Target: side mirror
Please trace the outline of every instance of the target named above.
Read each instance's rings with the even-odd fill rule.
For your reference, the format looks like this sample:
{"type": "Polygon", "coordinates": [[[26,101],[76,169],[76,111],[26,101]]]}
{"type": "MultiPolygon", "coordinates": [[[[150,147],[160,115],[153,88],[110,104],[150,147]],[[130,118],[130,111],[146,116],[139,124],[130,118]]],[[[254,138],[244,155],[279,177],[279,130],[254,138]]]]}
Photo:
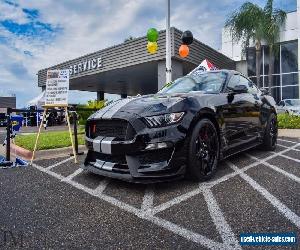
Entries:
{"type": "Polygon", "coordinates": [[[235,87],[231,89],[234,94],[237,94],[248,93],[248,90],[247,86],[243,85],[235,85],[237,86],[233,86],[235,87]]]}
{"type": "Polygon", "coordinates": [[[270,92],[266,89],[260,89],[260,90],[263,96],[264,95],[268,95],[269,93],[270,92]]]}

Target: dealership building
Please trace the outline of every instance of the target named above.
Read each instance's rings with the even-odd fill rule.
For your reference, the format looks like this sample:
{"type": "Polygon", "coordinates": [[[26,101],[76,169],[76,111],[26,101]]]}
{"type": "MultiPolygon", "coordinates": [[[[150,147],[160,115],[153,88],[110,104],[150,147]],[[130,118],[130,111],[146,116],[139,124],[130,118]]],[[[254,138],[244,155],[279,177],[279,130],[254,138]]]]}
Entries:
{"type": "MultiPolygon", "coordinates": [[[[287,10],[287,18],[284,24],[281,28],[278,54],[274,57],[273,72],[273,83],[270,92],[277,102],[282,99],[295,98],[300,98],[300,90],[299,86],[300,82],[300,76],[299,72],[300,66],[300,0],[292,0],[290,6],[287,10]]],[[[232,39],[229,32],[223,29],[222,36],[222,47],[221,51],[222,53],[235,61],[237,70],[238,70],[247,75],[256,83],[256,55],[254,46],[248,49],[245,56],[242,52],[242,48],[241,43],[235,43],[232,39]]],[[[261,51],[261,60],[260,64],[261,70],[260,81],[261,87],[268,87],[269,53],[268,46],[263,44],[261,51]]],[[[284,5],[279,7],[284,7],[284,5]]]]}
{"type": "MultiPolygon", "coordinates": [[[[149,94],[157,92],[166,82],[166,68],[165,64],[166,44],[166,32],[162,30],[159,34],[158,44],[159,48],[156,54],[149,54],[147,51],[147,37],[136,38],[115,46],[110,47],[75,59],[67,61],[49,68],[38,71],[38,86],[44,90],[46,85],[46,74],[48,69],[70,69],[70,90],[75,90],[97,92],[97,99],[100,100],[104,98],[104,93],[114,94],[118,94],[123,97],[141,94],[149,94]]],[[[172,66],[172,78],[173,80],[188,73],[197,66],[205,59],[207,59],[215,64],[217,68],[235,69],[235,61],[195,39],[192,45],[190,45],[190,52],[189,56],[185,58],[181,58],[178,53],[181,42],[182,31],[175,28],[171,28],[171,44],[172,66]]]]}
{"type": "MultiPolygon", "coordinates": [[[[165,60],[166,32],[162,30],[159,35],[158,44],[159,48],[156,54],[149,54],[146,49],[147,43],[147,37],[136,38],[115,46],[110,47],[39,71],[38,74],[38,86],[44,90],[46,85],[46,73],[48,69],[70,69],[70,90],[75,90],[97,92],[97,100],[104,99],[104,93],[114,94],[118,94],[122,97],[131,96],[139,94],[148,94],[157,92],[166,82],[165,74],[166,72],[165,60]]],[[[222,34],[222,46],[219,52],[195,39],[192,45],[190,45],[190,52],[189,56],[185,58],[181,58],[178,53],[179,46],[181,45],[181,39],[182,31],[171,27],[172,80],[188,73],[205,59],[209,60],[217,67],[221,69],[235,69],[247,75],[254,82],[256,82],[256,55],[254,46],[247,49],[247,53],[242,53],[242,48],[241,43],[237,43],[232,40],[230,33],[223,29],[222,34]]],[[[300,0],[292,0],[291,9],[288,9],[287,18],[284,24],[281,28],[278,55],[274,57],[273,76],[270,92],[278,103],[281,99],[294,98],[299,98],[299,92],[300,76],[299,72],[300,54],[300,0]]],[[[263,44],[261,51],[261,59],[260,64],[261,70],[260,81],[261,87],[268,87],[269,53],[268,46],[263,44]]],[[[281,3],[287,3],[282,0],[281,3]]]]}

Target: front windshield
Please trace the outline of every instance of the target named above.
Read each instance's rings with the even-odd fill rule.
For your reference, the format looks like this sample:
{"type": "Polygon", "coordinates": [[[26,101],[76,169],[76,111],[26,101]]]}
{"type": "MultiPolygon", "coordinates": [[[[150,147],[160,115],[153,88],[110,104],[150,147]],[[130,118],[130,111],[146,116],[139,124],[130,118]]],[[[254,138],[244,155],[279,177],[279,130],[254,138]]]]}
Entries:
{"type": "Polygon", "coordinates": [[[294,99],[292,100],[285,100],[286,105],[289,106],[300,106],[300,100],[298,99],[294,99]]]}
{"type": "Polygon", "coordinates": [[[194,91],[200,91],[206,93],[219,93],[224,82],[226,81],[227,73],[223,72],[207,72],[196,75],[193,75],[187,76],[180,78],[169,84],[168,84],[157,93],[186,93],[194,91]]]}

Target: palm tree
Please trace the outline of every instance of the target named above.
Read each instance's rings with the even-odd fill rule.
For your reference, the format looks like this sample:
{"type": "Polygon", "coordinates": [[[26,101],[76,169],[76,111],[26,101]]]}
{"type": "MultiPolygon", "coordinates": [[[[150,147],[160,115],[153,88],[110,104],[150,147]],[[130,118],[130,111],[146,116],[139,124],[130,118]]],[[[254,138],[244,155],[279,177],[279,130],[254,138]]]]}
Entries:
{"type": "Polygon", "coordinates": [[[238,41],[242,41],[243,53],[249,46],[250,42],[254,41],[256,52],[256,74],[257,84],[260,88],[260,69],[261,53],[262,41],[266,41],[268,43],[270,52],[269,75],[269,83],[272,84],[273,60],[273,53],[275,49],[276,51],[275,45],[279,38],[279,33],[280,27],[286,18],[286,13],[282,10],[273,10],[273,0],[268,0],[264,8],[252,3],[248,2],[245,3],[226,20],[225,27],[229,28],[232,36],[233,40],[238,41]]]}
{"type": "Polygon", "coordinates": [[[279,47],[277,43],[280,37],[280,26],[285,22],[286,16],[286,12],[282,10],[273,8],[273,0],[268,0],[266,5],[264,9],[265,15],[265,33],[264,38],[267,43],[269,46],[269,62],[268,83],[268,88],[272,87],[273,83],[273,74],[274,56],[272,55],[278,55],[278,51],[279,47]]]}

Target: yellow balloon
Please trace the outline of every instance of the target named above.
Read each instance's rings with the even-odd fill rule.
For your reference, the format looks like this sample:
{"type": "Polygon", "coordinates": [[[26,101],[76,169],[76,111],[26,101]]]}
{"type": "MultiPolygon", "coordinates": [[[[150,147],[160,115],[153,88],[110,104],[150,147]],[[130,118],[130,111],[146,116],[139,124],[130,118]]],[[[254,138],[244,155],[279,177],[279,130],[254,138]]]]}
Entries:
{"type": "Polygon", "coordinates": [[[157,42],[148,42],[147,47],[148,52],[151,54],[152,54],[156,53],[158,49],[158,45],[157,42]]]}

